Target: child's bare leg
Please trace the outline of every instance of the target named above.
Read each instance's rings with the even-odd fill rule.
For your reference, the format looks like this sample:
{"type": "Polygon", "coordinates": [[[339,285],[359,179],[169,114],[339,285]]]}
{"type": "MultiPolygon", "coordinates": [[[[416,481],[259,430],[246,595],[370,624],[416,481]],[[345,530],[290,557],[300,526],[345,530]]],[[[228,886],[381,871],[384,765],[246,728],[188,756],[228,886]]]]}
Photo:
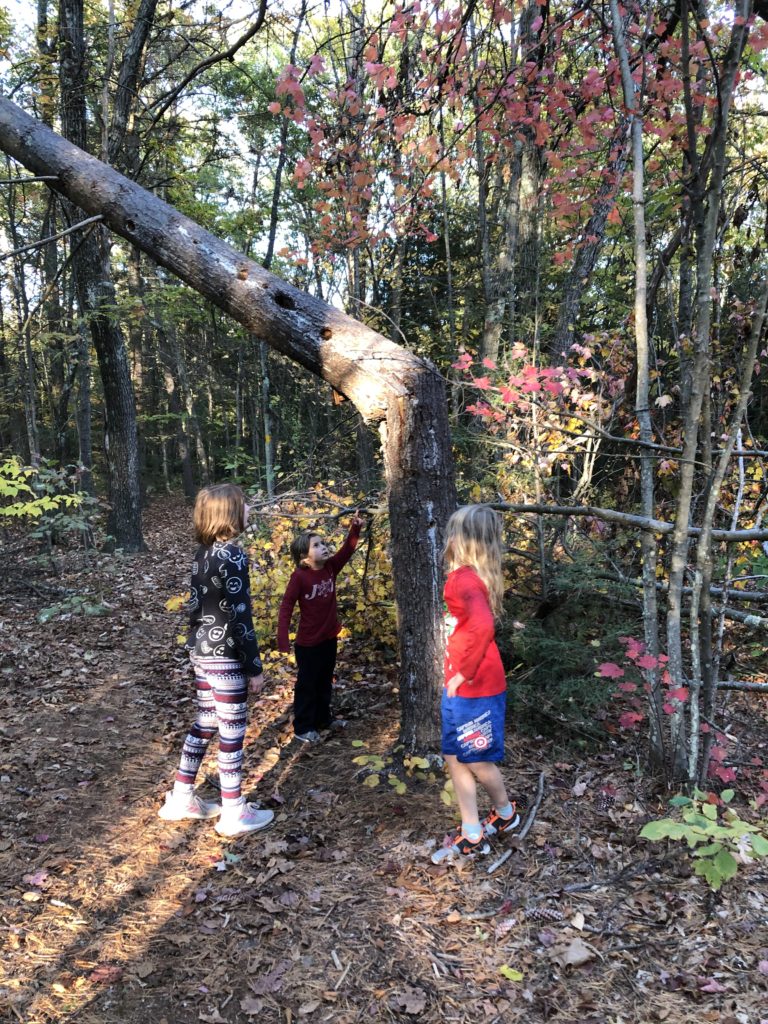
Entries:
{"type": "Polygon", "coordinates": [[[456,755],[444,755],[446,760],[461,814],[462,824],[479,826],[479,821],[475,775],[469,766],[458,761],[456,755]]]}
{"type": "Polygon", "coordinates": [[[510,803],[503,778],[497,765],[491,762],[474,762],[466,766],[470,769],[475,778],[486,791],[494,808],[505,807],[510,803]]]}

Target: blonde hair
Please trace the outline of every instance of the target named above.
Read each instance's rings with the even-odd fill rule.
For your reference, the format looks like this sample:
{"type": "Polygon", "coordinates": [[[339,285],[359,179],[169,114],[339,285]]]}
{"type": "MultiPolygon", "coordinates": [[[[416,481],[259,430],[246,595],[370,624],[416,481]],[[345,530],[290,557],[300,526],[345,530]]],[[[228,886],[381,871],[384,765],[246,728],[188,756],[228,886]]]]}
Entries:
{"type": "Polygon", "coordinates": [[[208,546],[217,541],[227,541],[239,535],[245,529],[245,500],[242,490],[236,485],[224,483],[207,487],[200,490],[195,503],[193,518],[195,537],[199,543],[208,546]]]}
{"type": "Polygon", "coordinates": [[[449,571],[464,566],[471,567],[484,583],[488,591],[490,608],[495,618],[501,616],[504,586],[502,571],[502,517],[487,505],[478,504],[460,507],[451,515],[446,528],[444,554],[446,565],[449,571]]]}

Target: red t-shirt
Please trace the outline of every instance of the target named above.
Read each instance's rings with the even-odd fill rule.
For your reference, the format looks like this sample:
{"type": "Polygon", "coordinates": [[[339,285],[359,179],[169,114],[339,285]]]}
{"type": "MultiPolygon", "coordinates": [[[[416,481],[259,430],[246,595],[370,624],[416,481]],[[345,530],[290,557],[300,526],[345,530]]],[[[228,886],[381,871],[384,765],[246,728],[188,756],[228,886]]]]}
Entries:
{"type": "Polygon", "coordinates": [[[301,646],[314,646],[339,635],[341,628],[337,613],[335,580],[339,572],[349,559],[357,546],[361,527],[352,526],[341,549],[329,559],[321,569],[311,569],[303,566],[297,567],[292,574],[281,602],[278,617],[278,649],[282,652],[289,652],[289,629],[293,610],[297,600],[299,605],[299,622],[295,643],[301,646]]]}
{"type": "Polygon", "coordinates": [[[444,597],[447,608],[446,623],[448,632],[445,657],[445,684],[458,672],[467,680],[458,688],[457,695],[464,697],[492,696],[505,691],[506,681],[500,655],[494,639],[494,620],[489,603],[487,588],[475,571],[467,566],[462,566],[448,574],[444,590],[444,597]]]}

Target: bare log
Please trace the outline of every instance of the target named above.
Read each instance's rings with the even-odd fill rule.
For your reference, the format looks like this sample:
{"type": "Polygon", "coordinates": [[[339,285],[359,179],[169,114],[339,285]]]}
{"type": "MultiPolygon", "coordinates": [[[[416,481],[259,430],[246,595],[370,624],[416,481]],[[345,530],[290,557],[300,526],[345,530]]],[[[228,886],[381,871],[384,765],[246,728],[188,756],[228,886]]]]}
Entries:
{"type": "MultiPolygon", "coordinates": [[[[498,502],[492,503],[492,507],[500,511],[524,514],[571,516],[589,516],[618,525],[661,534],[671,534],[675,528],[675,524],[645,516],[592,506],[559,506],[539,504],[519,504],[498,502]]],[[[716,540],[733,543],[768,540],[768,530],[760,529],[734,530],[725,530],[713,529],[709,535],[716,540]]],[[[697,527],[689,527],[688,532],[689,537],[697,537],[702,531],[697,527]]]]}

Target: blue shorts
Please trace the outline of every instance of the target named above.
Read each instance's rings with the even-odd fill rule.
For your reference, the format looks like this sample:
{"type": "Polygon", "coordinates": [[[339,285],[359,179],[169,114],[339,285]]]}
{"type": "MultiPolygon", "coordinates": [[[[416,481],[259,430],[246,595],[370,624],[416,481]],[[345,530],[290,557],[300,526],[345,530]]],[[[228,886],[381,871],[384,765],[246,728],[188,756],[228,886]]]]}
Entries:
{"type": "Polygon", "coordinates": [[[472,698],[458,696],[448,697],[444,688],[441,707],[442,723],[442,740],[441,751],[443,755],[455,755],[460,763],[487,762],[498,762],[504,758],[504,727],[506,703],[506,691],[497,695],[472,698]]]}

